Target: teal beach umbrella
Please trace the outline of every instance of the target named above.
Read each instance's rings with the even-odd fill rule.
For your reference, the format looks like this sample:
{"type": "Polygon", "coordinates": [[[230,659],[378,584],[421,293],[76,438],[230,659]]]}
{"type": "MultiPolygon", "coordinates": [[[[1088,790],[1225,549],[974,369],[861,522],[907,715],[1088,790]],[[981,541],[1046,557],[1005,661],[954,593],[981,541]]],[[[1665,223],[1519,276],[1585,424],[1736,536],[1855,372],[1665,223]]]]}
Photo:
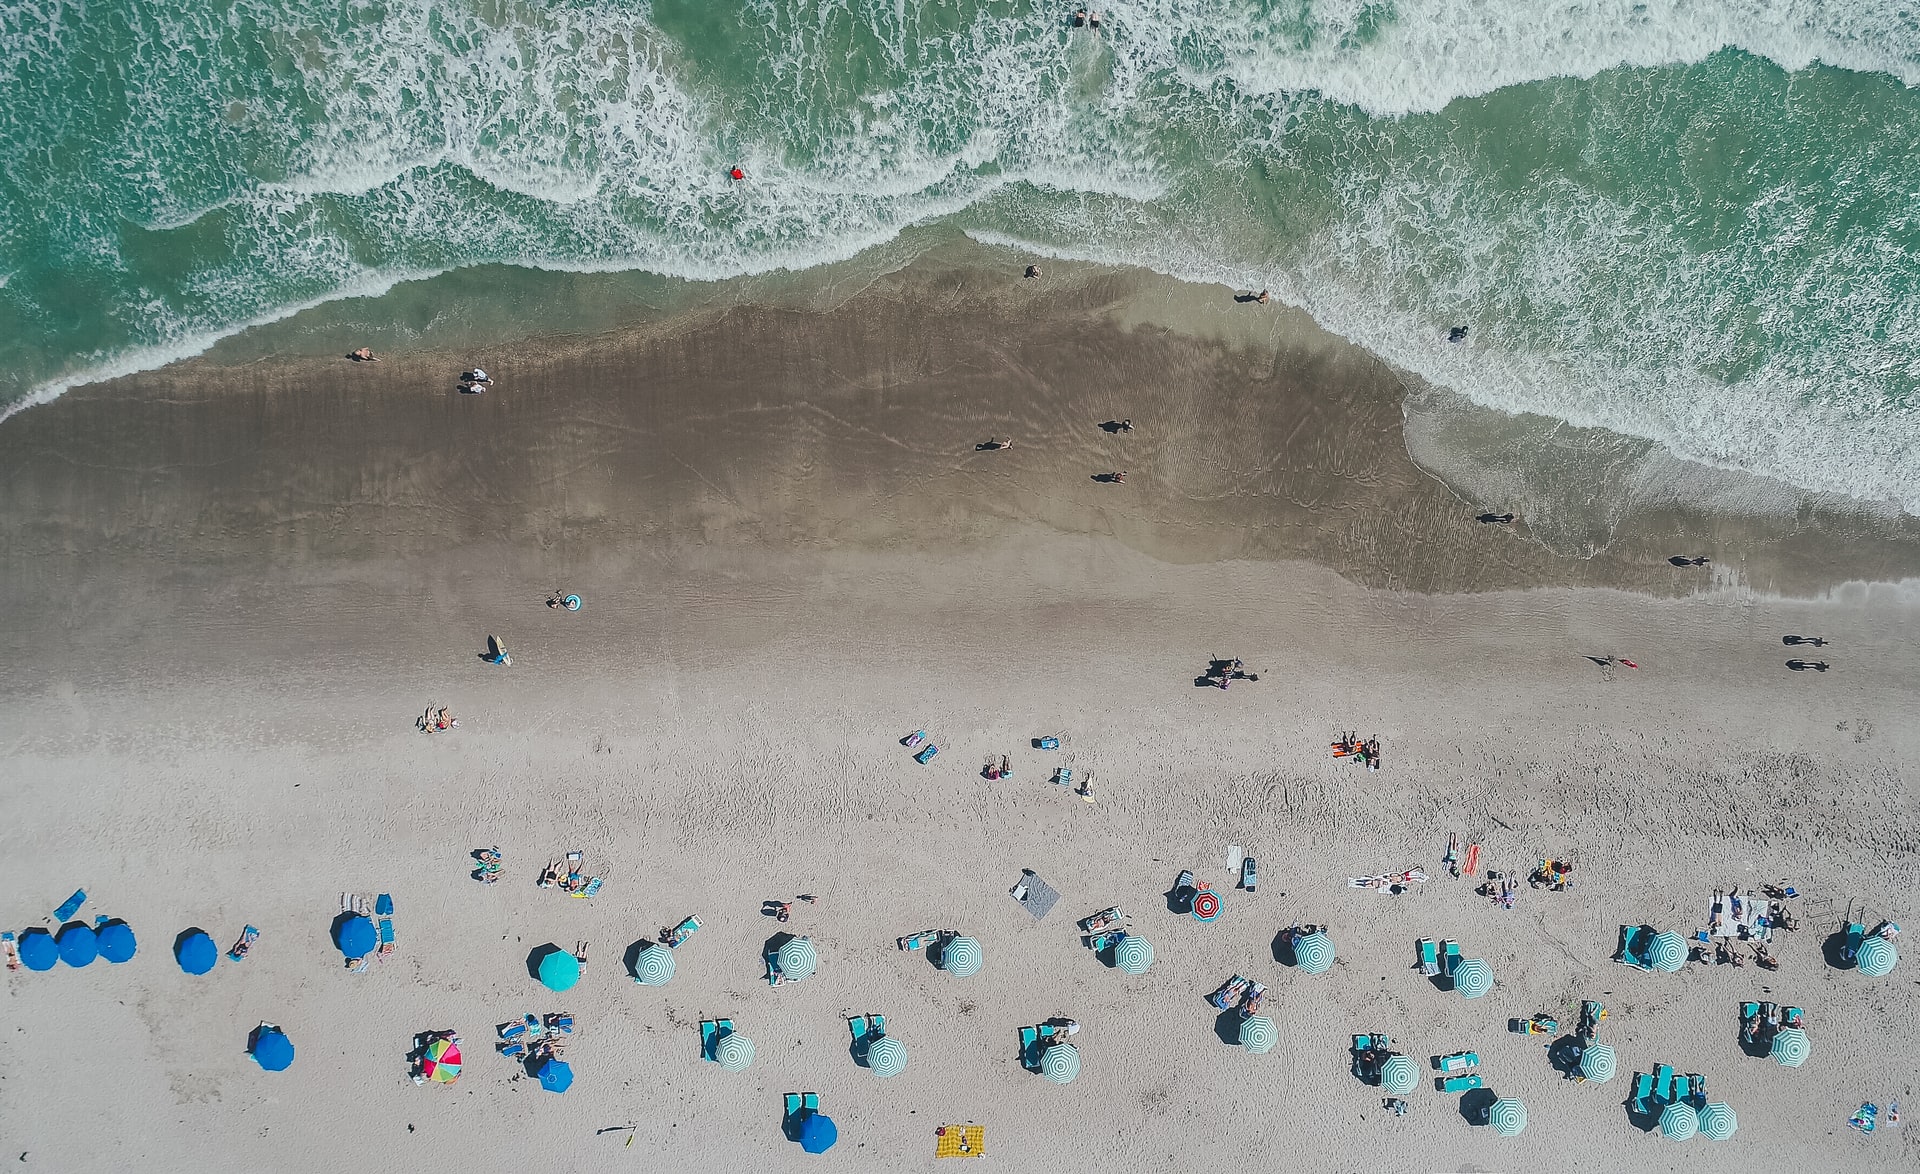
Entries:
{"type": "Polygon", "coordinates": [[[777,952],[777,961],[781,972],[786,978],[797,980],[812,976],[818,968],[818,956],[812,940],[806,937],[798,937],[790,940],[780,946],[777,952]]]}
{"type": "Polygon", "coordinates": [[[1700,1134],[1710,1140],[1718,1141],[1730,1138],[1737,1129],[1737,1116],[1728,1104],[1717,1102],[1706,1105],[1698,1111],[1698,1123],[1700,1134]]]}
{"type": "Polygon", "coordinates": [[[1398,1054],[1387,1057],[1380,1069],[1381,1084],[1384,1090],[1395,1095],[1404,1095],[1415,1090],[1419,1082],[1419,1072],[1417,1066],[1410,1057],[1398,1054]]]}
{"type": "Polygon", "coordinates": [[[1667,973],[1675,973],[1683,968],[1687,955],[1686,942],[1676,933],[1669,931],[1656,935],[1648,947],[1647,956],[1649,965],[1655,969],[1667,973]]]}
{"type": "Polygon", "coordinates": [[[1497,1136],[1512,1137],[1517,1135],[1525,1129],[1527,1122],[1527,1112],[1523,1103],[1517,1099],[1504,1097],[1497,1100],[1489,1110],[1488,1122],[1497,1136]]]}
{"type": "Polygon", "coordinates": [[[1453,974],[1453,987],[1464,997],[1470,999],[1484,996],[1494,986],[1494,977],[1490,965],[1482,959],[1473,958],[1464,960],[1457,965],[1453,974]]]}
{"type": "Polygon", "coordinates": [[[883,1035],[870,1044],[867,1053],[868,1067],[876,1077],[887,1078],[897,1075],[905,1069],[907,1062],[907,1050],[903,1043],[891,1036],[883,1035]]]}
{"type": "Polygon", "coordinates": [[[940,965],[943,970],[957,977],[969,977],[978,973],[983,964],[983,953],[980,943],[972,937],[954,937],[947,942],[942,950],[940,965]]]}
{"type": "Polygon", "coordinates": [[[1144,974],[1154,961],[1155,955],[1153,946],[1149,941],[1136,935],[1129,934],[1120,940],[1113,950],[1114,964],[1116,968],[1130,975],[1144,974]]]}
{"type": "Polygon", "coordinates": [[[1056,1043],[1046,1049],[1041,1058],[1041,1070],[1046,1079],[1059,1084],[1068,1084],[1079,1074],[1081,1067],[1080,1055],[1072,1044],[1056,1043]]]}
{"type": "Polygon", "coordinates": [[[668,947],[656,943],[643,948],[635,958],[634,977],[639,984],[656,986],[665,985],[673,978],[676,967],[675,955],[668,947]]]}
{"type": "Polygon", "coordinates": [[[1261,1055],[1269,1053],[1277,1044],[1277,1026],[1274,1020],[1264,1015],[1255,1015],[1242,1020],[1239,1032],[1239,1042],[1250,1054],[1261,1055]]]}
{"type": "Polygon", "coordinates": [[[1594,1044],[1588,1046],[1582,1054],[1580,1062],[1581,1075],[1587,1080],[1602,1084],[1612,1079],[1617,1073],[1617,1061],[1614,1051],[1610,1045],[1602,1044],[1594,1044]]]}
{"type": "Polygon", "coordinates": [[[1302,973],[1316,975],[1326,972],[1333,965],[1336,955],[1335,947],[1329,936],[1323,932],[1317,931],[1303,936],[1294,946],[1295,962],[1302,973]]]}
{"type": "Polygon", "coordinates": [[[1692,1106],[1683,1102],[1673,1102],[1666,1106],[1660,1118],[1659,1127],[1664,1138],[1681,1141],[1692,1138],[1699,1131],[1700,1123],[1698,1114],[1692,1106]]]}

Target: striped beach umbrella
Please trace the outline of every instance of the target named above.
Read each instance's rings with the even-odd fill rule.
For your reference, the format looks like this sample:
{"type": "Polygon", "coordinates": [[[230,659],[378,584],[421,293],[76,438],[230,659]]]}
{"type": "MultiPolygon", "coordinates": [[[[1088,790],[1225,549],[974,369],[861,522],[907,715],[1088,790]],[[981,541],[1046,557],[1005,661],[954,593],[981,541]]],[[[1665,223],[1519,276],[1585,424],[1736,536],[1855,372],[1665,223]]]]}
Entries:
{"type": "Polygon", "coordinates": [[[786,978],[798,980],[812,976],[818,968],[818,956],[812,940],[807,937],[792,938],[778,948],[777,961],[781,972],[786,978]]]}
{"type": "Polygon", "coordinates": [[[421,1070],[423,1075],[433,1081],[452,1084],[459,1077],[462,1065],[462,1056],[458,1046],[448,1039],[435,1039],[429,1044],[422,1059],[421,1070]]]}
{"type": "Polygon", "coordinates": [[[1715,1141],[1726,1140],[1734,1134],[1737,1128],[1737,1116],[1728,1104],[1717,1102],[1708,1104],[1699,1110],[1698,1115],[1699,1130],[1702,1136],[1715,1141]]]}
{"type": "Polygon", "coordinates": [[[1687,947],[1685,941],[1676,933],[1670,931],[1657,934],[1648,946],[1647,959],[1650,966],[1657,970],[1668,973],[1675,973],[1682,969],[1687,957],[1687,947]]]}
{"type": "Polygon", "coordinates": [[[1040,1062],[1042,1075],[1053,1083],[1068,1084],[1079,1074],[1081,1067],[1080,1055],[1072,1044],[1057,1043],[1048,1047],[1042,1054],[1040,1062]]]}
{"type": "Polygon", "coordinates": [[[1191,915],[1204,922],[1211,922],[1217,919],[1221,910],[1219,895],[1211,890],[1200,890],[1194,896],[1191,903],[1191,915]]]}
{"type": "Polygon", "coordinates": [[[1870,977],[1880,977],[1889,973],[1898,961],[1897,949],[1893,943],[1879,936],[1865,938],[1856,952],[1856,966],[1859,972],[1870,977]]]}
{"type": "Polygon", "coordinates": [[[1144,938],[1130,934],[1120,940],[1113,949],[1114,966],[1128,975],[1143,975],[1151,965],[1155,957],[1153,945],[1144,938]]]}
{"type": "Polygon", "coordinates": [[[111,964],[128,962],[136,953],[137,943],[134,933],[124,921],[113,920],[97,929],[97,940],[99,956],[111,964]]]}
{"type": "Polygon", "coordinates": [[[1770,1052],[1771,1057],[1783,1066],[1797,1068],[1803,1065],[1810,1056],[1810,1040],[1804,1030],[1799,1028],[1781,1028],[1775,1033],[1770,1052]]]}
{"type": "Polygon", "coordinates": [[[954,937],[947,942],[942,950],[940,965],[943,970],[958,977],[969,977],[979,972],[983,964],[983,954],[980,943],[971,937],[954,937]]]}
{"type": "Polygon", "coordinates": [[[1514,1098],[1501,1097],[1489,1108],[1488,1121],[1496,1135],[1503,1137],[1513,1137],[1522,1132],[1527,1125],[1527,1113],[1524,1103],[1514,1098]]]}
{"type": "Polygon", "coordinates": [[[1490,965],[1482,959],[1472,958],[1461,961],[1455,968],[1452,976],[1453,988],[1466,998],[1471,999],[1483,996],[1494,986],[1494,977],[1490,965]]]}
{"type": "Polygon", "coordinates": [[[756,1051],[750,1039],[737,1033],[730,1032],[714,1043],[714,1057],[722,1069],[729,1072],[743,1071],[752,1064],[756,1051]]]}
{"type": "Polygon", "coordinates": [[[1617,1060],[1611,1045],[1599,1044],[1588,1045],[1581,1055],[1580,1064],[1581,1075],[1587,1080],[1599,1083],[1607,1082],[1617,1074],[1617,1060]]]}
{"type": "Polygon", "coordinates": [[[665,946],[657,943],[643,948],[635,958],[634,975],[637,983],[648,985],[664,985],[674,977],[676,964],[674,952],[665,946]]]}
{"type": "Polygon", "coordinates": [[[1239,1034],[1239,1042],[1250,1054],[1263,1055],[1269,1053],[1277,1044],[1278,1033],[1275,1021],[1268,1016],[1256,1015],[1242,1019],[1239,1034]]]}
{"type": "Polygon", "coordinates": [[[1302,937],[1294,946],[1294,955],[1297,966],[1304,974],[1315,975],[1324,973],[1333,965],[1336,955],[1334,944],[1325,933],[1316,931],[1302,937]]]}
{"type": "Polygon", "coordinates": [[[84,967],[96,960],[99,955],[97,934],[92,927],[80,922],[74,922],[63,927],[56,938],[60,960],[72,967],[84,967]]]}
{"type": "Polygon", "coordinates": [[[1380,1069],[1380,1079],[1383,1090],[1396,1095],[1403,1095],[1414,1091],[1420,1080],[1418,1067],[1410,1057],[1396,1054],[1387,1057],[1380,1069]]]}
{"type": "Polygon", "coordinates": [[[903,1043],[891,1036],[883,1035],[871,1042],[867,1052],[868,1067],[876,1077],[887,1078],[897,1075],[905,1069],[907,1062],[907,1050],[903,1043]]]}
{"type": "Polygon", "coordinates": [[[1663,1137],[1672,1140],[1686,1140],[1695,1136],[1700,1127],[1699,1115],[1691,1105],[1683,1102],[1673,1102],[1666,1106],[1660,1117],[1659,1127],[1663,1137]]]}

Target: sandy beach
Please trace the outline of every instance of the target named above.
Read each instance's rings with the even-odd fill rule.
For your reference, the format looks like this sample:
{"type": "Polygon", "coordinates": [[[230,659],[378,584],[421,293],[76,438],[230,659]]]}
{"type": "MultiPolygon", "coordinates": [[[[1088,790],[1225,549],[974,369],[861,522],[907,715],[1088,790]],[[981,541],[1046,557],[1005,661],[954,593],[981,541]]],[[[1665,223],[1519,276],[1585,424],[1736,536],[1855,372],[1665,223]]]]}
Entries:
{"type": "Polygon", "coordinates": [[[499,354],[391,353],[377,366],[312,356],[207,357],[72,393],[0,425],[1,873],[11,929],[35,927],[77,886],[141,936],[133,962],[4,975],[13,1044],[0,1058],[0,1148],[26,1170],[723,1168],[929,1170],[939,1124],[981,1122],[992,1169],[1122,1171],[1261,1168],[1434,1171],[1911,1170],[1910,1127],[1846,1128],[1859,1104],[1913,1100],[1914,967],[1871,979],[1822,955],[1848,908],[1907,921],[1920,839],[1912,799],[1919,548],[1911,519],[1733,517],[1675,508],[1630,519],[1600,556],[1571,561],[1492,524],[1406,455],[1400,379],[1375,359],[1295,317],[1138,274],[1050,264],[1046,281],[934,257],[814,307],[718,305],[614,334],[508,343],[499,354]],[[1714,891],[1778,881],[1802,892],[1803,928],[1776,941],[1779,971],[1696,964],[1670,976],[1611,961],[1621,925],[1700,929],[1714,891]],[[1699,1072],[1740,1117],[1732,1140],[1673,1143],[1638,1127],[1623,1107],[1634,1071],[1699,1072]],[[1606,1085],[1567,1080],[1507,1020],[1547,1011],[1569,1025],[1581,999],[1604,999],[1622,1075],[1606,1085]],[[489,1047],[496,1023],[562,1009],[575,1014],[572,1090],[552,1096],[489,1047]],[[1440,867],[1449,831],[1481,845],[1483,870],[1573,859],[1579,884],[1500,908],[1440,867]],[[1488,1090],[1526,1102],[1526,1132],[1500,1139],[1432,1086],[1428,1057],[1475,1049],[1488,1090]],[[344,892],[394,896],[398,951],[356,975],[327,934],[344,892]],[[1749,998],[1804,1007],[1814,1054],[1796,1071],[1741,1053],[1737,1008],[1749,998]],[[1428,1076],[1399,1119],[1347,1068],[1352,1034],[1390,1033],[1428,1076]],[[1263,981],[1281,1042],[1265,1057],[1229,1044],[1206,995],[1236,972],[1263,981]],[[1164,896],[1183,868],[1224,889],[1229,844],[1258,856],[1262,883],[1202,925],[1164,896]],[[1078,1020],[1083,1074],[1059,1087],[1020,1067],[1018,1029],[1057,1015],[1078,1020]],[[1147,974],[1123,976],[1081,946],[1074,920],[1115,904],[1158,954],[1147,974]],[[1498,986],[1469,1002],[1415,969],[1420,937],[1451,938],[1492,965],[1498,986]],[[469,1058],[457,1085],[415,1087],[404,1058],[417,1031],[458,1029],[469,1058]],[[853,1062],[845,1016],[876,1012],[910,1051],[905,1073],[882,1081],[853,1062]],[[225,946],[248,923],[262,931],[248,960],[190,978],[170,958],[174,935],[201,926],[225,946]],[[702,920],[664,988],[635,985],[622,956],[690,913],[702,920]],[[894,939],[936,925],[978,937],[985,968],[956,979],[894,939]],[[841,1142],[816,1158],[780,1135],[782,1094],[816,1090],[841,1142]],[[1297,921],[1329,924],[1340,960],[1317,977],[1281,963],[1275,935],[1297,921]],[[778,929],[814,937],[819,974],[770,988],[759,956],[778,929]],[[578,988],[552,995],[528,973],[532,950],[585,941],[590,965],[578,988]],[[759,1053],[742,1074],[700,1061],[699,1021],[728,1016],[759,1053]],[[590,901],[535,886],[541,866],[574,848],[606,882],[590,901]],[[261,1020],[283,1025],[299,1052],[288,1072],[263,1073],[243,1049],[261,1020]],[[1422,866],[1434,879],[1399,897],[1352,889],[1346,878],[1422,866]],[[1381,737],[1380,772],[1328,756],[1340,730],[1381,737]],[[1007,895],[1025,868],[1061,892],[1041,921],[1007,895]],[[1789,671],[1793,633],[1827,636],[1830,673],[1789,671]],[[1225,692],[1194,683],[1216,654],[1261,673],[1225,692]],[[1060,765],[1092,774],[1093,804],[1045,781],[1060,765]],[[429,704],[450,706],[461,727],[425,736],[412,723],[429,704]],[[475,884],[470,852],[501,846],[500,883],[475,884]],[[497,384],[461,397],[451,377],[480,358],[497,384]],[[924,766],[899,741],[920,728],[941,748],[924,766]],[[760,907],[814,893],[782,927],[760,907]],[[577,615],[543,606],[556,587],[583,596],[577,615]],[[511,668],[481,661],[489,633],[512,650],[511,668]]]}

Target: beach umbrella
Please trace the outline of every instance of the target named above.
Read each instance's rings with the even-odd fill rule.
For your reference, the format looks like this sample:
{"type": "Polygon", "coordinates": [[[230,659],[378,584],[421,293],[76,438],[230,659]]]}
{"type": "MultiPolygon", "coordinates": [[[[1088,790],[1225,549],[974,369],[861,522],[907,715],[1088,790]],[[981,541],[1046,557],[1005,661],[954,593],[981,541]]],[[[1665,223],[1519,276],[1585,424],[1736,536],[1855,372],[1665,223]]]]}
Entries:
{"type": "Polygon", "coordinates": [[[1614,1051],[1610,1045],[1594,1044],[1588,1046],[1581,1055],[1580,1064],[1581,1075],[1586,1079],[1598,1083],[1603,1083],[1612,1079],[1617,1073],[1617,1061],[1614,1051]]]}
{"type": "Polygon", "coordinates": [[[781,973],[789,979],[804,979],[814,974],[818,965],[817,951],[809,937],[792,938],[778,948],[777,960],[781,973]]]}
{"type": "Polygon", "coordinates": [[[1681,970],[1687,958],[1687,944],[1676,932],[1668,931],[1656,935],[1648,946],[1647,959],[1650,966],[1657,970],[1668,973],[1674,973],[1681,970]]]}
{"type": "Polygon", "coordinates": [[[1797,1068],[1803,1065],[1810,1055],[1810,1041],[1804,1030],[1799,1028],[1781,1028],[1775,1034],[1770,1052],[1771,1057],[1783,1066],[1797,1068]]]}
{"type": "Polygon", "coordinates": [[[1413,1092],[1419,1083],[1419,1070],[1414,1061],[1408,1056],[1396,1054],[1387,1057],[1380,1069],[1381,1084],[1384,1090],[1395,1095],[1402,1095],[1413,1092]]]}
{"type": "Polygon", "coordinates": [[[1482,959],[1473,958],[1464,960],[1455,967],[1452,977],[1453,986],[1463,997],[1471,999],[1485,995],[1494,986],[1494,977],[1490,965],[1482,959]]]}
{"type": "Polygon", "coordinates": [[[968,937],[953,937],[943,947],[940,963],[942,969],[958,977],[968,977],[978,973],[983,964],[983,955],[980,943],[975,939],[968,937]]]}
{"type": "Polygon", "coordinates": [[[871,1042],[867,1052],[868,1067],[876,1077],[885,1078],[897,1075],[905,1069],[907,1061],[907,1050],[902,1042],[890,1036],[883,1035],[871,1042]]]}
{"type": "Polygon", "coordinates": [[[129,961],[136,953],[137,943],[134,933],[124,921],[114,920],[96,930],[99,956],[113,965],[129,961]]]}
{"type": "Polygon", "coordinates": [[[1859,972],[1870,977],[1880,977],[1889,973],[1898,961],[1897,949],[1893,943],[1879,936],[1865,938],[1856,952],[1856,965],[1859,972]]]}
{"type": "Polygon", "coordinates": [[[665,985],[675,974],[675,956],[669,948],[660,944],[652,944],[640,951],[635,962],[635,977],[637,982],[647,985],[665,985]]]}
{"type": "Polygon", "coordinates": [[[441,1038],[429,1043],[423,1056],[421,1067],[422,1074],[429,1079],[443,1083],[453,1083],[459,1076],[462,1065],[462,1057],[458,1046],[449,1039],[441,1038]]]}
{"type": "Polygon", "coordinates": [[[252,1055],[261,1068],[268,1071],[282,1071],[289,1067],[294,1057],[294,1047],[283,1031],[277,1028],[262,1028],[258,1032],[251,1050],[252,1055]]]}
{"type": "Polygon", "coordinates": [[[1278,1035],[1276,1021],[1262,1014],[1243,1018],[1240,1026],[1239,1042],[1250,1054],[1263,1055],[1269,1053],[1277,1044],[1278,1035]]]}
{"type": "Polygon", "coordinates": [[[31,971],[42,972],[53,969],[59,959],[59,949],[53,937],[43,929],[31,929],[22,933],[18,939],[17,951],[22,963],[31,971]]]}
{"type": "Polygon", "coordinates": [[[579,961],[575,956],[554,946],[538,963],[538,974],[540,982],[549,989],[558,992],[564,992],[577,984],[580,976],[579,961]]]}
{"type": "Polygon", "coordinates": [[[1080,1072],[1081,1064],[1079,1053],[1072,1044],[1058,1043],[1047,1048],[1041,1056],[1041,1072],[1047,1079],[1059,1084],[1069,1084],[1080,1072]]]}
{"type": "Polygon", "coordinates": [[[722,1069],[729,1072],[743,1071],[753,1062],[755,1050],[751,1040],[742,1035],[730,1032],[714,1043],[714,1057],[722,1069]]]}
{"type": "Polygon", "coordinates": [[[92,963],[99,955],[97,934],[93,928],[82,923],[73,922],[60,929],[57,939],[58,954],[62,961],[73,967],[84,967],[92,963]]]}
{"type": "Polygon", "coordinates": [[[1154,960],[1154,949],[1150,941],[1129,933],[1117,943],[1113,950],[1114,966],[1128,975],[1139,975],[1145,973],[1154,960]]]}
{"type": "Polygon", "coordinates": [[[1200,890],[1194,896],[1191,903],[1191,913],[1195,918],[1204,922],[1212,922],[1219,916],[1221,907],[1219,896],[1211,890],[1200,890]]]}
{"type": "Polygon", "coordinates": [[[1527,1124],[1527,1112],[1523,1102],[1513,1098],[1501,1097],[1489,1108],[1488,1121],[1496,1135],[1503,1137],[1513,1137],[1522,1132],[1527,1124]]]}
{"type": "Polygon", "coordinates": [[[571,1087],[574,1078],[570,1065],[563,1061],[549,1057],[542,1065],[537,1074],[539,1082],[543,1089],[556,1093],[564,1093],[571,1087]]]}
{"type": "Polygon", "coordinates": [[[218,946],[206,932],[195,931],[181,940],[176,947],[176,959],[182,970],[191,975],[202,975],[212,970],[216,965],[219,955],[218,946]]]}
{"type": "Polygon", "coordinates": [[[1737,1116],[1730,1106],[1724,1103],[1717,1102],[1706,1105],[1698,1111],[1698,1122],[1700,1134],[1710,1140],[1718,1141],[1730,1138],[1737,1129],[1737,1116]]]}
{"type": "Polygon", "coordinates": [[[1325,933],[1316,931],[1300,938],[1294,945],[1294,955],[1297,966],[1304,974],[1315,975],[1323,973],[1333,966],[1336,954],[1332,941],[1325,933]]]}
{"type": "Polygon", "coordinates": [[[815,1112],[806,1115],[800,1122],[797,1129],[797,1138],[804,1152],[818,1154],[830,1149],[837,1141],[837,1128],[831,1118],[815,1112]]]}
{"type": "Polygon", "coordinates": [[[1667,1105],[1661,1114],[1659,1125],[1662,1136],[1668,1139],[1682,1141],[1696,1136],[1700,1126],[1699,1115],[1692,1106],[1684,1102],[1674,1102],[1667,1105]]]}
{"type": "Polygon", "coordinates": [[[363,914],[349,918],[340,924],[336,937],[337,946],[346,958],[363,958],[373,953],[377,947],[377,931],[373,921],[363,914]]]}

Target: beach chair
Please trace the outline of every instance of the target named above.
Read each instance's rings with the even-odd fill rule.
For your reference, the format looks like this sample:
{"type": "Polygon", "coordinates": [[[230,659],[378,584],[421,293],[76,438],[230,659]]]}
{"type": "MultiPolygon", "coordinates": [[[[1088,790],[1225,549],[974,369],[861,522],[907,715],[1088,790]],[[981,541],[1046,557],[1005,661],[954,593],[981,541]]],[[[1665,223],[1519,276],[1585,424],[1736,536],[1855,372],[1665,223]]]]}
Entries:
{"type": "Polygon", "coordinates": [[[1057,736],[1046,736],[1037,740],[1036,747],[1043,750],[1057,750],[1061,744],[1057,736]]]}
{"type": "Polygon", "coordinates": [[[239,962],[244,960],[249,950],[259,936],[259,931],[250,924],[243,928],[243,933],[226,956],[232,961],[239,962]]]}
{"type": "Polygon", "coordinates": [[[1124,913],[1117,906],[1108,908],[1082,919],[1078,924],[1084,935],[1094,935],[1121,928],[1125,918],[1124,913]]]}
{"type": "Polygon", "coordinates": [[[1583,1039],[1590,1042],[1596,1038],[1599,1025],[1608,1016],[1605,1004],[1594,1000],[1583,1000],[1580,1022],[1576,1033],[1583,1039]]]}
{"type": "Polygon", "coordinates": [[[1461,1093],[1483,1087],[1483,1078],[1477,1074],[1449,1077],[1438,1082],[1440,1091],[1447,1093],[1461,1093]]]}
{"type": "Polygon", "coordinates": [[[716,1061],[715,1047],[720,1039],[734,1030],[734,1025],[731,1019],[703,1020],[700,1025],[702,1043],[701,1058],[706,1061],[716,1061]]]}
{"type": "Polygon", "coordinates": [[[1022,1027],[1019,1032],[1021,1044],[1021,1062],[1023,1067],[1032,1071],[1039,1071],[1039,1045],[1040,1031],[1038,1027],[1022,1027]]]}
{"type": "Polygon", "coordinates": [[[389,894],[381,893],[376,900],[375,907],[378,918],[378,936],[379,944],[377,956],[383,959],[393,953],[397,947],[396,937],[392,917],[394,910],[393,900],[389,894]]]}
{"type": "Polygon", "coordinates": [[[1442,1073],[1457,1073],[1478,1065],[1481,1060],[1476,1052],[1464,1051],[1438,1057],[1435,1061],[1435,1065],[1442,1073]]]}
{"type": "Polygon", "coordinates": [[[1677,1103],[1691,1102],[1692,1088],[1690,1077],[1686,1075],[1676,1075],[1673,1080],[1670,1092],[1670,1100],[1677,1103]]]}
{"type": "Polygon", "coordinates": [[[1462,960],[1462,953],[1458,944],[1450,940],[1442,942],[1443,966],[1444,972],[1450,979],[1462,960]]]}
{"type": "Polygon", "coordinates": [[[6,969],[11,970],[18,970],[21,966],[18,956],[16,944],[16,937],[13,931],[0,931],[0,952],[4,953],[6,969]]]}
{"type": "Polygon", "coordinates": [[[927,733],[924,729],[914,731],[900,740],[902,745],[910,749],[918,747],[925,740],[927,733]]]}
{"type": "Polygon", "coordinates": [[[949,1124],[938,1127],[936,1131],[936,1159],[956,1158],[977,1158],[984,1155],[984,1126],[972,1124],[966,1125],[949,1124]]]}
{"type": "Polygon", "coordinates": [[[1251,987],[1251,980],[1235,974],[1215,992],[1208,997],[1210,1004],[1221,1010],[1232,1010],[1251,987]]]}
{"type": "Polygon", "coordinates": [[[1654,1075],[1650,1073],[1637,1073],[1630,1100],[1634,1113],[1643,1116],[1653,1116],[1654,1075]]]}
{"type": "Polygon", "coordinates": [[[670,929],[662,931],[661,943],[674,950],[702,927],[696,916],[690,915],[670,929]]]}
{"type": "Polygon", "coordinates": [[[1128,935],[1125,930],[1115,930],[1106,933],[1088,936],[1086,940],[1087,947],[1098,953],[1118,945],[1117,944],[1128,935]]]}
{"type": "Polygon", "coordinates": [[[1654,1080],[1654,1097],[1659,1104],[1663,1105],[1673,1102],[1673,1070],[1671,1066],[1663,1064],[1657,1067],[1654,1080]]]}
{"type": "Polygon", "coordinates": [[[1647,927],[1635,926],[1621,926],[1619,946],[1614,960],[1644,972],[1651,972],[1651,965],[1643,959],[1650,934],[1647,927]]]}
{"type": "Polygon", "coordinates": [[[897,939],[897,945],[900,950],[907,951],[916,951],[931,945],[939,939],[942,931],[936,930],[924,930],[897,939]]]}
{"type": "Polygon", "coordinates": [[[1757,1042],[1761,1026],[1760,1004],[1750,1001],[1741,1004],[1740,1012],[1741,1026],[1741,1041],[1746,1044],[1753,1044],[1757,1042]]]}
{"type": "Polygon", "coordinates": [[[498,1054],[503,1057],[515,1059],[524,1059],[527,1055],[527,1048],[526,1043],[519,1041],[497,1044],[498,1054]]]}
{"type": "Polygon", "coordinates": [[[1866,936],[1866,931],[1864,923],[1857,923],[1849,921],[1845,928],[1845,935],[1842,950],[1842,957],[1844,961],[1851,962],[1855,960],[1859,949],[1866,936]]]}
{"type": "Polygon", "coordinates": [[[785,1093],[786,1117],[795,1118],[818,1111],[819,1098],[817,1093],[785,1093]]]}
{"type": "Polygon", "coordinates": [[[1437,945],[1432,939],[1421,938],[1417,942],[1420,972],[1429,977],[1439,976],[1441,970],[1437,945]]]}
{"type": "Polygon", "coordinates": [[[1068,767],[1062,767],[1057,769],[1052,780],[1056,785],[1070,786],[1073,779],[1073,770],[1068,767]]]}
{"type": "Polygon", "coordinates": [[[1707,1102],[1707,1096],[1704,1078],[1701,1074],[1693,1073],[1687,1076],[1690,1089],[1690,1102],[1696,1108],[1704,1107],[1707,1102]]]}
{"type": "Polygon", "coordinates": [[[1781,1009],[1778,1021],[1780,1026],[1800,1028],[1804,1026],[1803,1022],[1804,1014],[1801,1008],[1794,1006],[1788,1006],[1781,1009]]]}

